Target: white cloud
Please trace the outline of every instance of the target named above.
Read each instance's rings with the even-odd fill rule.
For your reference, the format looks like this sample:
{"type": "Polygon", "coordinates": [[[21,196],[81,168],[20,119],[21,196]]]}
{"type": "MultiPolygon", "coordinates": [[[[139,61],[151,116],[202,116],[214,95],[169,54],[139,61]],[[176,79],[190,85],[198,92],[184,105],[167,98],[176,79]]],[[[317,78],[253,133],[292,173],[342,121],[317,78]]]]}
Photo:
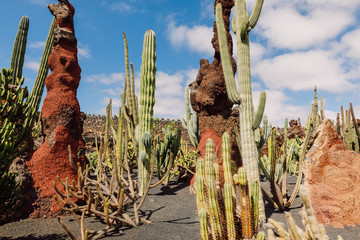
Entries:
{"type": "Polygon", "coordinates": [[[214,4],[212,0],[201,0],[201,18],[208,18],[213,19],[215,18],[214,13],[214,4]]]}
{"type": "Polygon", "coordinates": [[[355,17],[346,10],[340,9],[325,8],[322,5],[311,9],[306,13],[302,12],[294,6],[286,6],[290,4],[286,4],[285,6],[278,6],[275,8],[267,8],[266,11],[263,11],[260,17],[261,21],[257,33],[266,37],[271,45],[281,49],[290,49],[294,50],[323,45],[327,41],[335,38],[340,33],[353,23],[354,23],[355,17]]]}
{"type": "Polygon", "coordinates": [[[347,33],[343,36],[341,40],[341,44],[346,51],[346,56],[352,58],[359,60],[360,60],[360,28],[359,28],[347,33]]]}
{"type": "Polygon", "coordinates": [[[80,59],[83,58],[87,58],[85,59],[91,58],[91,56],[90,49],[88,48],[84,48],[78,47],[78,55],[80,59]]]}
{"type": "Polygon", "coordinates": [[[295,91],[306,90],[312,90],[315,85],[321,90],[334,93],[347,91],[355,86],[347,80],[346,74],[342,68],[343,60],[335,58],[329,51],[315,50],[314,51],[302,52],[295,52],[277,56],[271,59],[267,59],[254,66],[253,73],[261,77],[266,86],[272,89],[290,89],[295,91]]]}
{"type": "MultiPolygon", "coordinates": [[[[100,101],[101,104],[107,106],[109,103],[110,99],[112,99],[112,115],[118,115],[119,111],[119,107],[121,107],[121,99],[119,98],[115,98],[103,97],[100,101]]],[[[98,114],[106,115],[106,107],[102,107],[98,112],[98,114]]]]}
{"type": "MultiPolygon", "coordinates": [[[[283,126],[286,117],[289,120],[293,119],[297,119],[300,117],[302,122],[306,121],[307,115],[310,109],[310,106],[298,106],[292,105],[287,103],[290,99],[284,92],[276,90],[266,90],[266,101],[265,110],[264,114],[268,117],[270,123],[274,126],[283,126]]],[[[261,91],[253,91],[254,107],[257,108],[261,91]]]]}
{"type": "Polygon", "coordinates": [[[40,49],[44,49],[45,45],[46,42],[40,41],[34,41],[36,42],[31,42],[27,45],[29,48],[40,49]]]}
{"type": "Polygon", "coordinates": [[[115,96],[119,96],[123,93],[123,89],[119,88],[111,88],[107,89],[103,89],[100,91],[109,95],[115,96]]]}
{"type": "Polygon", "coordinates": [[[128,0],[126,1],[116,1],[110,4],[109,5],[106,1],[102,1],[101,4],[101,5],[106,6],[110,10],[121,14],[130,13],[140,12],[144,12],[144,9],[139,8],[138,6],[142,4],[133,4],[137,1],[135,0],[128,0]]]}
{"type": "Polygon", "coordinates": [[[100,84],[108,85],[122,82],[123,80],[124,82],[124,73],[111,73],[109,74],[104,74],[90,75],[84,78],[84,81],[88,82],[92,82],[100,84]]]}
{"type": "Polygon", "coordinates": [[[189,69],[191,70],[179,71],[173,74],[169,74],[164,72],[157,72],[156,87],[155,98],[156,96],[156,102],[154,108],[154,115],[161,117],[172,118],[179,119],[185,115],[185,99],[184,95],[185,91],[185,83],[189,83],[195,80],[194,75],[198,73],[196,69],[189,69]]]}
{"type": "Polygon", "coordinates": [[[45,5],[50,3],[50,0],[30,0],[28,1],[32,4],[34,4],[40,5],[47,6],[45,5]]]}
{"type": "Polygon", "coordinates": [[[27,61],[24,63],[24,67],[32,70],[37,72],[40,66],[40,62],[34,61],[27,61]]]}
{"type": "Polygon", "coordinates": [[[171,45],[176,49],[187,48],[191,51],[202,54],[206,55],[208,57],[212,56],[214,51],[211,44],[211,40],[213,35],[212,28],[204,25],[196,25],[189,27],[183,25],[177,26],[173,20],[171,20],[167,27],[168,34],[171,45]]]}

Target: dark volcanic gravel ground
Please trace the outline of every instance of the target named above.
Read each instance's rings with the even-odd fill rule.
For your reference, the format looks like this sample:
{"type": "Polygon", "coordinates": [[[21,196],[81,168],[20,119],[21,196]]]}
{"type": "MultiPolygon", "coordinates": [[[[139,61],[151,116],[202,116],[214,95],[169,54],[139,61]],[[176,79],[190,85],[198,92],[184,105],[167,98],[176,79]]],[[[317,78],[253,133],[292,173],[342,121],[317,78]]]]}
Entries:
{"type": "MultiPolygon", "coordinates": [[[[172,181],[167,187],[161,186],[152,189],[142,208],[145,218],[152,221],[151,225],[143,224],[137,228],[122,229],[122,232],[112,234],[101,239],[115,239],[150,240],[154,239],[159,240],[166,240],[170,239],[177,240],[196,240],[200,239],[198,218],[197,215],[195,195],[189,193],[189,188],[187,184],[183,183],[176,184],[172,181]]],[[[35,239],[39,240],[52,239],[70,239],[57,221],[56,219],[27,219],[20,221],[6,224],[0,227],[0,240],[16,240],[35,239]]],[[[330,239],[336,239],[339,234],[346,240],[353,240],[360,239],[360,226],[355,227],[346,227],[343,229],[326,228],[330,239]]],[[[290,211],[300,227],[303,228],[298,212],[302,206],[298,197],[290,210],[290,211]]],[[[285,222],[285,217],[283,213],[273,211],[271,206],[267,205],[267,216],[272,218],[278,221],[285,222]]],[[[105,226],[93,218],[86,218],[85,226],[91,229],[100,229],[105,226]]],[[[69,216],[62,219],[79,237],[77,223],[69,216]]]]}

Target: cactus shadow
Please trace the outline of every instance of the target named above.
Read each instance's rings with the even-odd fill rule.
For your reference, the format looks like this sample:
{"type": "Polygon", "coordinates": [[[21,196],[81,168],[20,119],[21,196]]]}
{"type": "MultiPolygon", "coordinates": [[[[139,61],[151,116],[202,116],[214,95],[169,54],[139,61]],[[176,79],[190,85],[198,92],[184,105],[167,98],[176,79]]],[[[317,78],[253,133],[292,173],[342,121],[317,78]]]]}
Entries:
{"type": "Polygon", "coordinates": [[[175,182],[170,182],[167,186],[163,186],[160,188],[160,192],[153,195],[156,195],[161,196],[166,195],[177,195],[177,192],[189,186],[190,185],[186,182],[179,183],[175,182]]]}

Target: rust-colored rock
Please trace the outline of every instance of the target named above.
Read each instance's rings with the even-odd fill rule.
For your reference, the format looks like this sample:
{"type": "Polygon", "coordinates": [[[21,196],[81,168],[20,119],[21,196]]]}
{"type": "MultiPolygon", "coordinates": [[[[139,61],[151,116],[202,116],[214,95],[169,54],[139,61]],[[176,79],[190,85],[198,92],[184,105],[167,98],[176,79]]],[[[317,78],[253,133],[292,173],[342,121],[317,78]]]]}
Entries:
{"type": "MultiPolygon", "coordinates": [[[[59,0],[58,4],[51,4],[47,6],[51,12],[56,18],[56,26],[54,34],[54,46],[48,62],[51,72],[45,81],[47,91],[47,95],[43,103],[41,119],[45,141],[36,151],[30,160],[27,164],[32,174],[34,187],[41,190],[40,196],[43,198],[51,198],[55,192],[52,184],[58,174],[63,182],[68,176],[70,184],[72,180],[77,180],[77,173],[71,166],[69,159],[68,145],[71,146],[73,162],[75,167],[79,161],[83,164],[84,158],[78,159],[77,155],[79,149],[83,148],[83,140],[81,136],[82,127],[81,122],[80,107],[76,96],[81,76],[80,77],[81,70],[78,64],[77,53],[77,44],[75,36],[73,19],[74,9],[72,5],[66,0],[59,0]]],[[[58,187],[61,188],[61,184],[57,183],[58,187]]],[[[53,210],[58,210],[56,206],[53,210]]]]}
{"type": "Polygon", "coordinates": [[[316,138],[312,147],[307,154],[307,158],[304,172],[305,178],[305,183],[309,189],[315,216],[319,222],[334,227],[341,228],[345,225],[354,226],[360,224],[360,154],[347,149],[331,122],[327,118],[319,127],[317,131],[316,138]]]}
{"type": "MultiPolygon", "coordinates": [[[[220,172],[220,182],[223,183],[223,179],[222,150],[222,139],[219,137],[214,129],[205,129],[202,134],[198,145],[197,150],[198,156],[199,156],[204,159],[205,159],[206,153],[206,143],[208,139],[212,139],[214,144],[214,154],[216,158],[217,163],[219,164],[220,172]]],[[[191,187],[195,182],[195,177],[194,175],[190,182],[191,187]]]]}
{"type": "MultiPolygon", "coordinates": [[[[233,104],[228,100],[225,83],[221,62],[216,24],[214,21],[212,44],[215,51],[213,62],[210,64],[208,60],[202,59],[200,61],[200,68],[196,80],[189,85],[191,90],[190,97],[192,108],[198,113],[200,134],[203,134],[205,129],[214,129],[219,137],[226,131],[230,134],[232,146],[231,147],[231,156],[240,166],[240,155],[236,144],[234,132],[234,126],[238,124],[238,118],[236,114],[232,112],[232,108],[233,104]]],[[[230,17],[231,9],[234,4],[233,0],[216,0],[214,7],[220,2],[223,7],[223,16],[228,38],[228,44],[230,55],[232,55],[233,49],[232,39],[229,30],[230,17]]],[[[231,57],[234,73],[236,70],[236,61],[231,57]]]]}

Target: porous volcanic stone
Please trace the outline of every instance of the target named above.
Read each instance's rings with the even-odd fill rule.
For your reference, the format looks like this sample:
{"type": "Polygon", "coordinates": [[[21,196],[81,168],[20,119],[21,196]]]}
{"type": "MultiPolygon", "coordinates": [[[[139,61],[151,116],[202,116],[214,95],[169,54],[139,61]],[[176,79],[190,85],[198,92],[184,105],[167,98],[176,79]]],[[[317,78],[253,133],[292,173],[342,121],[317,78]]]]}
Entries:
{"type": "MultiPolygon", "coordinates": [[[[238,115],[232,111],[233,104],[228,100],[223,72],[221,63],[219,46],[216,22],[214,22],[212,44],[215,51],[214,56],[214,60],[210,64],[208,60],[202,59],[200,61],[200,66],[196,80],[189,85],[191,91],[190,94],[190,101],[193,109],[198,113],[200,134],[203,134],[205,129],[214,129],[217,135],[221,137],[226,130],[230,135],[231,139],[231,158],[240,165],[240,155],[236,144],[234,132],[234,126],[238,124],[238,115]]],[[[232,57],[233,45],[231,36],[229,32],[230,20],[229,20],[232,7],[234,6],[233,0],[216,0],[213,7],[215,7],[217,3],[221,3],[223,7],[223,17],[227,33],[229,53],[232,57]]],[[[234,74],[236,70],[236,61],[231,57],[234,74]]]]}
{"type": "MultiPolygon", "coordinates": [[[[56,26],[54,32],[54,36],[53,49],[49,57],[48,62],[51,72],[45,81],[47,93],[41,112],[41,119],[43,131],[45,138],[44,143],[38,148],[29,161],[27,165],[32,174],[33,181],[35,189],[40,189],[40,194],[41,198],[50,198],[56,193],[52,184],[58,174],[64,182],[67,176],[70,184],[72,180],[77,180],[77,173],[72,167],[69,160],[68,146],[71,145],[72,157],[75,167],[80,160],[81,164],[84,160],[83,156],[78,160],[78,150],[83,148],[83,140],[81,135],[82,129],[79,103],[76,96],[81,76],[80,77],[81,70],[78,63],[77,52],[77,44],[75,36],[73,17],[75,11],[72,5],[66,0],[59,0],[59,4],[52,4],[48,5],[50,11],[56,18],[56,26]]],[[[58,188],[62,189],[62,186],[56,180],[58,188]]],[[[57,206],[53,203],[53,210],[57,211],[57,206]]]]}

